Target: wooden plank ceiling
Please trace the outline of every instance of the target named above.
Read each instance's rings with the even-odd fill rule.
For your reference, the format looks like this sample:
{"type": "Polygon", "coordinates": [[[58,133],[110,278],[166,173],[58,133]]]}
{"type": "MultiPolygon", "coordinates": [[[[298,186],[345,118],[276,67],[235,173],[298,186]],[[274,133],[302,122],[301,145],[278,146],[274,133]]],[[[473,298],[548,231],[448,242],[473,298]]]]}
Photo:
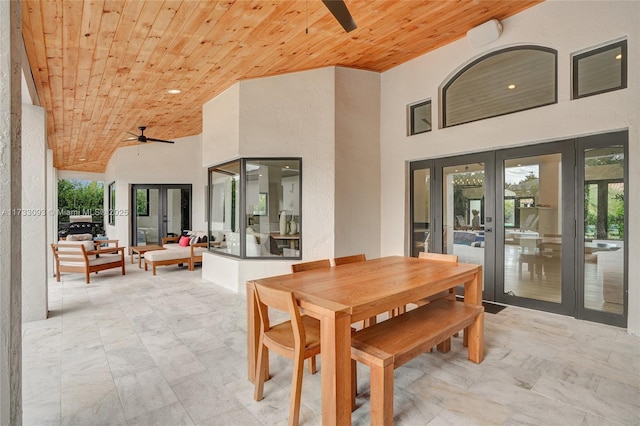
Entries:
{"type": "Polygon", "coordinates": [[[147,126],[146,136],[164,139],[172,139],[202,133],[202,105],[239,80],[330,66],[342,66],[381,72],[463,37],[468,29],[494,18],[501,20],[536,4],[543,0],[347,0],[346,4],[358,25],[356,30],[347,34],[319,0],[282,1],[278,0],[172,1],[150,0],[73,0],[43,1],[25,0],[23,4],[23,37],[41,105],[46,108],[48,142],[54,153],[54,166],[60,169],[102,173],[116,148],[137,143],[122,141],[140,126],[147,126]],[[180,89],[182,94],[170,95],[168,89],[180,89]]]}

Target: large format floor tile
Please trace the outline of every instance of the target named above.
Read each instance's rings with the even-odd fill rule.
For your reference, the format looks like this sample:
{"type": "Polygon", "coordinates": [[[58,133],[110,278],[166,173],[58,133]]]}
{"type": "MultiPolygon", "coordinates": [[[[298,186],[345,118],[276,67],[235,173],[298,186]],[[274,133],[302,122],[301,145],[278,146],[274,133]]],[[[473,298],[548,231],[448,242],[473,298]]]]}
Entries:
{"type": "MultiPolygon", "coordinates": [[[[80,274],[63,274],[61,283],[49,282],[50,319],[23,324],[23,419],[24,425],[286,425],[291,384],[291,361],[271,355],[271,379],[265,385],[263,401],[253,401],[253,386],[246,378],[246,310],[244,297],[202,280],[199,268],[192,272],[172,266],[159,268],[157,277],[127,264],[127,275],[99,273],[88,286],[80,274]]],[[[395,425],[640,425],[640,338],[626,334],[626,330],[536,311],[509,307],[498,313],[485,315],[485,361],[478,365],[469,362],[461,338],[453,338],[451,353],[425,353],[395,371],[395,425]]],[[[300,424],[321,425],[321,364],[318,374],[310,376],[305,369],[300,424]]],[[[354,425],[369,425],[369,370],[361,364],[358,368],[358,396],[352,418],[354,425]]]]}

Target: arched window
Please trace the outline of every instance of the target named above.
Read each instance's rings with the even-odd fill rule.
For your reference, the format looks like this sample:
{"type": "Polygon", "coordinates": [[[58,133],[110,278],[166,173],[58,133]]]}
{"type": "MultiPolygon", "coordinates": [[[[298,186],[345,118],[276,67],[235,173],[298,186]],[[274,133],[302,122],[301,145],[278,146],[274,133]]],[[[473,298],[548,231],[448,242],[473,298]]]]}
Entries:
{"type": "Polygon", "coordinates": [[[453,76],[442,88],[442,126],[447,127],[557,103],[557,50],[538,46],[518,46],[492,52],[470,63],[453,76]]]}

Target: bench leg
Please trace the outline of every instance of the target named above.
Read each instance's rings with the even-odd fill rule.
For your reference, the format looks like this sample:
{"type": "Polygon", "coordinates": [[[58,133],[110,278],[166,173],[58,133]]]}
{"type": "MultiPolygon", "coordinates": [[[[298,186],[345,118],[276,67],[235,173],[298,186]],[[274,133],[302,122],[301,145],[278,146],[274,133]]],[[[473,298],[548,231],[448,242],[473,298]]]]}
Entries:
{"type": "Polygon", "coordinates": [[[466,329],[464,334],[468,341],[468,359],[475,363],[482,363],[484,356],[484,345],[483,341],[484,337],[484,314],[480,313],[472,324],[466,329]]]}
{"type": "Polygon", "coordinates": [[[156,274],[156,266],[154,262],[152,265],[152,273],[154,277],[156,274]]]}
{"type": "Polygon", "coordinates": [[[394,366],[391,364],[385,367],[379,366],[371,366],[370,393],[370,403],[371,407],[370,424],[377,426],[393,426],[393,407],[394,375],[394,366]]]}

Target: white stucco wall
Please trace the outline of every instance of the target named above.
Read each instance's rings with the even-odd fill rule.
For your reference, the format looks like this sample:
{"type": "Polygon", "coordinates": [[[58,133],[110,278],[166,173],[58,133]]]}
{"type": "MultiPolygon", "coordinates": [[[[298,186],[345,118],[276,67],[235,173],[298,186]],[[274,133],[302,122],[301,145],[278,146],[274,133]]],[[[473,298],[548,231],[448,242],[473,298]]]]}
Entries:
{"type": "MultiPolygon", "coordinates": [[[[371,257],[377,257],[379,244],[379,73],[331,67],[240,82],[204,106],[203,164],[213,165],[239,157],[302,157],[302,253],[303,261],[335,257],[337,253],[346,254],[364,252],[371,257]],[[230,111],[238,107],[238,121],[230,111]],[[239,129],[237,145],[234,139],[237,125],[239,129]]],[[[203,277],[231,289],[243,291],[245,280],[288,272],[290,264],[298,261],[231,260],[208,254],[203,261],[203,277]]]]}
{"type": "MultiPolygon", "coordinates": [[[[629,129],[629,212],[636,212],[640,204],[640,137],[638,130],[640,123],[640,97],[639,80],[640,66],[637,45],[640,40],[640,1],[547,1],[504,21],[504,30],[499,39],[475,50],[463,39],[386,72],[382,75],[381,130],[382,181],[381,206],[382,227],[381,236],[381,252],[382,256],[405,252],[407,234],[406,212],[408,208],[406,162],[412,160],[440,157],[476,151],[530,144],[622,129],[629,129]],[[558,104],[444,129],[434,128],[433,132],[407,137],[405,110],[407,104],[426,98],[433,99],[434,123],[440,103],[438,89],[452,73],[471,60],[490,51],[520,44],[538,44],[558,49],[558,104]],[[628,38],[628,89],[570,101],[571,53],[621,38],[628,38]]],[[[640,334],[640,281],[630,278],[629,283],[629,312],[628,331],[640,334]]],[[[640,276],[640,265],[632,260],[640,257],[640,226],[631,219],[629,229],[629,277],[640,276]]]]}
{"type": "Polygon", "coordinates": [[[46,319],[48,310],[47,301],[47,255],[49,251],[47,243],[47,224],[49,213],[47,206],[47,195],[46,166],[47,162],[45,112],[43,108],[23,103],[22,108],[22,215],[22,317],[24,322],[46,319]]]}
{"type": "Polygon", "coordinates": [[[208,167],[235,158],[239,156],[239,134],[240,130],[239,85],[236,84],[226,90],[214,99],[206,103],[203,107],[203,113],[202,154],[201,158],[203,167],[208,167]]]}
{"type": "MultiPolygon", "coordinates": [[[[334,110],[335,72],[332,67],[259,79],[242,81],[209,102],[203,107],[203,143],[203,164],[211,165],[229,161],[239,156],[264,157],[302,157],[302,228],[303,236],[302,255],[305,260],[333,257],[334,219],[334,110]],[[237,121],[233,111],[237,107],[237,121]]],[[[203,261],[203,278],[235,291],[244,291],[244,282],[249,279],[289,272],[290,261],[230,260],[217,255],[205,254],[203,261]]]]}
{"type": "Polygon", "coordinates": [[[336,257],[360,253],[364,253],[368,259],[380,257],[380,91],[380,73],[370,72],[339,67],[336,70],[335,145],[335,205],[335,230],[334,251],[336,257]]]}
{"type": "Polygon", "coordinates": [[[139,144],[118,149],[111,158],[104,174],[105,196],[105,209],[108,209],[108,185],[115,180],[116,186],[116,210],[127,212],[115,216],[115,226],[106,224],[105,229],[109,238],[120,240],[120,246],[130,246],[131,223],[130,184],[192,184],[192,229],[197,230],[207,230],[204,211],[205,207],[206,169],[201,166],[202,149],[201,144],[201,135],[174,139],[175,144],[153,143],[139,144]]]}

